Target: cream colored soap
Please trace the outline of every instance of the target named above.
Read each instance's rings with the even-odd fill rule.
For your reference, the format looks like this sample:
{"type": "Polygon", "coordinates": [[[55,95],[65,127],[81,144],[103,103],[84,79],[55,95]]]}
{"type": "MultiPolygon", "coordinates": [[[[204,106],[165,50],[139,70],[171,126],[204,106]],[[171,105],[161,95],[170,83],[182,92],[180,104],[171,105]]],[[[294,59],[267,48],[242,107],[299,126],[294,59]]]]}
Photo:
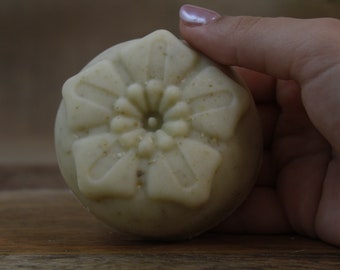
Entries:
{"type": "Polygon", "coordinates": [[[55,128],[56,151],[61,171],[68,185],[87,208],[102,221],[121,231],[145,237],[163,239],[181,239],[190,238],[211,228],[227,217],[246,197],[254,183],[261,158],[261,137],[259,120],[250,93],[232,78],[225,75],[216,65],[165,30],[158,30],[140,39],[129,41],[112,47],[95,58],[80,72],[66,81],[62,90],[63,98],[57,116],[55,128]]]}

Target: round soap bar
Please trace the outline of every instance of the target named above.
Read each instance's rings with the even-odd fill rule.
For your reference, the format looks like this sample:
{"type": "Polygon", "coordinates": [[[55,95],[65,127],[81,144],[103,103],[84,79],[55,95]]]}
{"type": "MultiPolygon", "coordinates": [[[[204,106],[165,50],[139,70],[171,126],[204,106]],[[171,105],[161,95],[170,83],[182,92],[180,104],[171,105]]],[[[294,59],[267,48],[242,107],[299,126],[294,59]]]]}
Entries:
{"type": "Polygon", "coordinates": [[[56,153],[62,174],[69,186],[84,205],[101,220],[119,230],[144,237],[162,239],[184,239],[193,237],[218,224],[240,205],[253,186],[261,159],[262,142],[259,121],[251,95],[246,89],[219,69],[217,65],[179,40],[168,31],[158,30],[142,38],[119,44],[107,50],[95,58],[77,74],[66,81],[62,90],[63,99],[58,111],[55,128],[56,153]]]}

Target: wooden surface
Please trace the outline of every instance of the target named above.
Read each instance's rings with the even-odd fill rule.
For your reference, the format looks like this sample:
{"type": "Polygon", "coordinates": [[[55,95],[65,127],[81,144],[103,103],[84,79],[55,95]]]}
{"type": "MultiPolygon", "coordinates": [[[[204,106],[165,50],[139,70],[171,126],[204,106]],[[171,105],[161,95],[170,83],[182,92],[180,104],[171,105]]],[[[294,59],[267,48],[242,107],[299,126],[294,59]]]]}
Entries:
{"type": "Polygon", "coordinates": [[[302,269],[340,269],[340,250],[317,240],[310,239],[295,235],[233,235],[209,233],[189,241],[171,243],[147,241],[115,232],[104,225],[87,212],[67,189],[61,188],[47,189],[8,189],[0,192],[0,269],[129,269],[302,269]]]}

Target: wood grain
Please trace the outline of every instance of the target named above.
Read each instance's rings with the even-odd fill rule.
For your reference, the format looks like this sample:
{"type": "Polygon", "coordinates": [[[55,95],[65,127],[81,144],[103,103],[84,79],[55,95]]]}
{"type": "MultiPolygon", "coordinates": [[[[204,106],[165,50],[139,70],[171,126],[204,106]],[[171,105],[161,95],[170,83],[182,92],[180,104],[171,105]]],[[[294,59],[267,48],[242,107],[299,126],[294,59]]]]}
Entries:
{"type": "Polygon", "coordinates": [[[232,235],[209,233],[189,241],[171,243],[150,241],[115,232],[98,221],[89,213],[80,204],[67,189],[28,189],[26,190],[9,190],[0,192],[0,270],[11,265],[11,269],[22,267],[26,269],[37,268],[48,265],[49,269],[83,269],[224,269],[272,269],[275,265],[275,269],[335,269],[340,266],[340,250],[322,242],[294,235],[232,235]]]}

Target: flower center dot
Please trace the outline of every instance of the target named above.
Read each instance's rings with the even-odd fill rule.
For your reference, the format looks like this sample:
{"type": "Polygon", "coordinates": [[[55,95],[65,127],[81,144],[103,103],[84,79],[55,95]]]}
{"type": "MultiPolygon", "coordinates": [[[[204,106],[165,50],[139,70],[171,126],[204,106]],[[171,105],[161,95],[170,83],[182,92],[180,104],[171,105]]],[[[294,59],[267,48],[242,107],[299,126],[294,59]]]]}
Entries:
{"type": "Polygon", "coordinates": [[[149,117],[148,120],[148,125],[151,129],[155,129],[158,125],[158,121],[157,118],[153,117],[149,117]]]}
{"type": "Polygon", "coordinates": [[[161,127],[163,123],[161,115],[157,114],[151,114],[146,117],[146,120],[144,124],[144,128],[148,131],[155,131],[161,128],[161,127]]]}

